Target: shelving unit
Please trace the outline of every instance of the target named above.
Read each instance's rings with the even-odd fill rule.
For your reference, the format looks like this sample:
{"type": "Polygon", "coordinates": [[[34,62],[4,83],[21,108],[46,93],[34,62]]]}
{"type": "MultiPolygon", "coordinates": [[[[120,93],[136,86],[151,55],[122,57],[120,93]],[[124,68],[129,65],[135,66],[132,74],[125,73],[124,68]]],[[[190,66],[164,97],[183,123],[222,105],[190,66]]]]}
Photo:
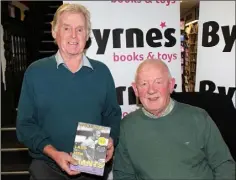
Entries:
{"type": "Polygon", "coordinates": [[[186,55],[186,51],[188,50],[186,42],[186,34],[184,30],[181,30],[181,71],[182,83],[183,81],[182,86],[183,91],[185,89],[184,85],[185,79],[185,73],[184,71],[185,69],[186,57],[187,59],[186,55]]]}
{"type": "Polygon", "coordinates": [[[186,92],[193,92],[195,89],[195,85],[196,69],[197,51],[197,47],[198,41],[197,43],[198,29],[198,22],[191,24],[185,28],[186,36],[186,42],[185,40],[186,47],[184,53],[184,59],[183,78],[183,91],[186,92]]]}

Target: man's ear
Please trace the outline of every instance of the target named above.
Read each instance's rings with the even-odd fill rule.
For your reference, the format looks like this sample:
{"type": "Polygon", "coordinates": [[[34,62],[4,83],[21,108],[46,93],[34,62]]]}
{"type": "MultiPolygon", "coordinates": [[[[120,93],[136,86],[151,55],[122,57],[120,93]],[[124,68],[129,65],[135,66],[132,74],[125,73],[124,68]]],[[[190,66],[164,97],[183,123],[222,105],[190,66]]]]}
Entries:
{"type": "Polygon", "coordinates": [[[138,97],[138,94],[137,85],[134,81],[132,84],[132,87],[134,91],[136,97],[138,97]]]}
{"type": "Polygon", "coordinates": [[[53,28],[52,26],[51,29],[52,36],[54,39],[55,41],[56,39],[56,29],[55,31],[56,27],[53,28]]]}
{"type": "Polygon", "coordinates": [[[175,84],[175,81],[176,83],[175,78],[171,78],[169,84],[169,89],[171,94],[174,90],[175,84]]]}

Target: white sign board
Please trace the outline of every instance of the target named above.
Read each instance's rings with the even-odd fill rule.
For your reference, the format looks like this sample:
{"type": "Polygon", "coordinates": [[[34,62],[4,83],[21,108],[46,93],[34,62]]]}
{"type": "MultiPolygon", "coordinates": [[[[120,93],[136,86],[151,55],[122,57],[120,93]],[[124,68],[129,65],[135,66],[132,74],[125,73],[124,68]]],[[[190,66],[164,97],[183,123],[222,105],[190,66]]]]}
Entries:
{"type": "Polygon", "coordinates": [[[199,27],[198,44],[196,84],[196,91],[209,91],[228,95],[232,99],[235,105],[235,93],[236,89],[235,84],[235,40],[236,36],[235,17],[235,1],[200,1],[199,27]]]}

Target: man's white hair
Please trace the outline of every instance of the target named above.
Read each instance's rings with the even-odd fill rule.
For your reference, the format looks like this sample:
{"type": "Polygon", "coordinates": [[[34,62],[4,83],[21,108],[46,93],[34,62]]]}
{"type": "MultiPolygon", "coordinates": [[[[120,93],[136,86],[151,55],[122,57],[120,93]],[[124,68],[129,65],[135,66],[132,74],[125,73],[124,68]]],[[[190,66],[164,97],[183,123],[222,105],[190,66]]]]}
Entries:
{"type": "Polygon", "coordinates": [[[158,64],[162,65],[167,72],[168,73],[168,77],[171,78],[172,78],[172,76],[170,72],[169,68],[166,64],[165,62],[164,62],[160,59],[147,59],[145,60],[141,63],[139,65],[136,71],[135,76],[135,82],[137,82],[137,77],[140,71],[145,65],[150,64],[158,64]]]}

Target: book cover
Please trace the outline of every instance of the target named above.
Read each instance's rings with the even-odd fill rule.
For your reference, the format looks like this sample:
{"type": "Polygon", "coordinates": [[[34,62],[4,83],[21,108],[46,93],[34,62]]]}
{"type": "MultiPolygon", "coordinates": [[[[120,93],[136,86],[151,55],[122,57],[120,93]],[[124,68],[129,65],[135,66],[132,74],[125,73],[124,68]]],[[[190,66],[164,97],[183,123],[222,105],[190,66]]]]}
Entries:
{"type": "Polygon", "coordinates": [[[110,128],[108,127],[91,124],[79,122],[78,124],[77,131],[75,138],[74,146],[72,156],[77,162],[77,165],[70,165],[71,170],[79,171],[82,172],[96,175],[103,176],[105,164],[106,155],[107,147],[110,135],[110,128]]]}

